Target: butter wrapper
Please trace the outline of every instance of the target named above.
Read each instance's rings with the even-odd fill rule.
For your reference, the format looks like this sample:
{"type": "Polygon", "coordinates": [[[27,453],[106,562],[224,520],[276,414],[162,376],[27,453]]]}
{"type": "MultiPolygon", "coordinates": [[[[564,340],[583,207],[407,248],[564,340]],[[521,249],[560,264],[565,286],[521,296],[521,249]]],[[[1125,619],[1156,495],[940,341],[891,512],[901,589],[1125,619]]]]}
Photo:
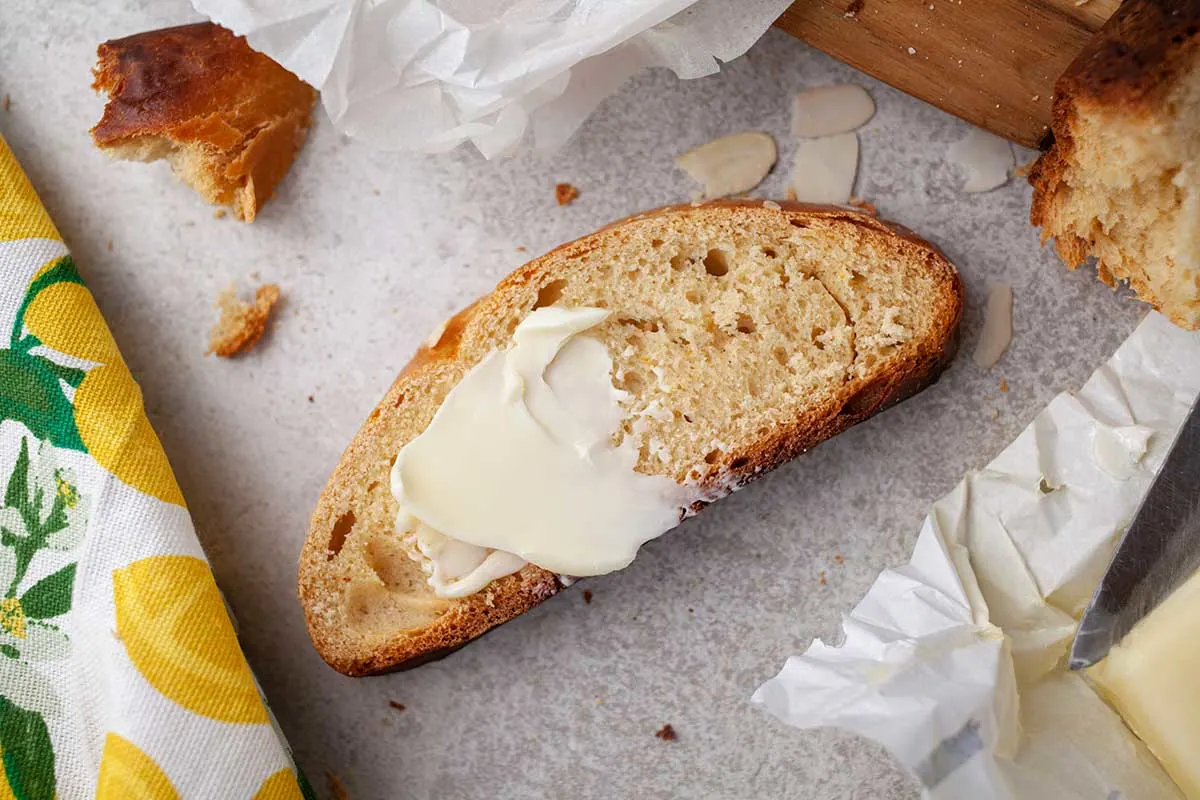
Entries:
{"type": "Polygon", "coordinates": [[[1200,389],[1200,334],[1184,332],[1153,312],[1077,393],[1063,392],[986,468],[969,474],[950,494],[933,504],[908,565],[884,571],[843,623],[845,641],[837,648],[817,640],[756,691],[752,701],[789,725],[804,728],[831,726],[854,731],[880,743],[919,778],[927,798],[1178,798],[1182,795],[1146,748],[1079,675],[1066,671],[1065,658],[1077,623],[1123,531],[1134,516],[1200,389]]]}
{"type": "Polygon", "coordinates": [[[324,106],[340,132],[382,149],[442,152],[469,140],[487,159],[512,152],[530,131],[538,148],[551,149],[565,142],[601,100],[635,73],[649,67],[668,67],[683,79],[716,73],[720,63],[741,56],[788,6],[790,0],[399,0],[192,0],[196,10],[247,38],[248,42],[320,90],[324,106]]]}

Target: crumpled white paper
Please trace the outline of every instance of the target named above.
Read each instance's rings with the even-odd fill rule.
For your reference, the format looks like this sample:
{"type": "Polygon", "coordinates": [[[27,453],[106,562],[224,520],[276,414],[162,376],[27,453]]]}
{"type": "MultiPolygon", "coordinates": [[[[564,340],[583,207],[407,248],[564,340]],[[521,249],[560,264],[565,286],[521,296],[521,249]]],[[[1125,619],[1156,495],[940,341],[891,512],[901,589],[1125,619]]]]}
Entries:
{"type": "Polygon", "coordinates": [[[1059,394],[989,466],[967,476],[956,489],[933,505],[908,566],[884,571],[844,622],[845,642],[836,648],[817,640],[756,691],[752,701],[791,725],[803,728],[833,726],[855,731],[882,744],[920,779],[928,799],[1177,798],[1182,796],[1152,756],[1080,676],[1062,666],[1077,622],[1104,570],[1121,532],[1133,516],[1200,389],[1200,334],[1184,332],[1153,312],[1076,394],[1059,394]]]}
{"type": "Polygon", "coordinates": [[[685,79],[716,73],[719,63],[741,56],[788,6],[790,0],[192,0],[197,11],[247,38],[250,43],[320,90],[328,114],[339,131],[383,149],[441,152],[469,140],[488,158],[511,152],[531,129],[537,147],[550,149],[563,144],[597,104],[628,78],[645,67],[666,66],[685,79]]]}

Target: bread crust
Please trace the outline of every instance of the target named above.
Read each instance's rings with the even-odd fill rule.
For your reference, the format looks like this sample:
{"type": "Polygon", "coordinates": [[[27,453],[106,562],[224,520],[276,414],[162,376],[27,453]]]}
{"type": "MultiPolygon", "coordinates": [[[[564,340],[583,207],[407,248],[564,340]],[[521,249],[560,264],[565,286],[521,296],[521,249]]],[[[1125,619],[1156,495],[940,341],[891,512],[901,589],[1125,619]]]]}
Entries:
{"type": "Polygon", "coordinates": [[[145,32],[103,43],[98,48],[93,87],[110,97],[100,120],[90,131],[97,147],[119,153],[129,149],[143,160],[163,156],[172,148],[189,148],[203,174],[183,176],[213,203],[233,205],[236,216],[250,222],[287,171],[310,126],[310,112],[317,96],[314,89],[223,27],[207,22],[145,32]]]}
{"type": "MultiPolygon", "coordinates": [[[[490,584],[485,591],[451,602],[446,612],[429,625],[413,631],[403,631],[370,652],[358,652],[335,639],[327,623],[314,610],[325,592],[321,571],[326,561],[329,533],[344,510],[335,503],[339,487],[365,478],[367,461],[375,457],[374,440],[388,424],[387,416],[419,377],[455,360],[460,337],[486,297],[453,316],[435,341],[424,343],[403,370],[345,451],[317,505],[300,560],[298,588],[314,647],[335,670],[355,677],[408,668],[441,657],[560,592],[565,587],[558,576],[533,565],[490,584]]],[[[939,249],[902,227],[856,211],[782,201],[771,209],[797,222],[821,218],[846,222],[915,248],[927,267],[945,286],[934,313],[940,334],[920,343],[916,350],[870,380],[852,379],[833,400],[802,415],[751,446],[726,454],[721,475],[702,487],[702,498],[687,511],[692,513],[877,412],[916,393],[933,383],[954,356],[963,305],[963,288],[957,272],[939,249]]],[[[599,239],[631,222],[655,216],[741,209],[765,210],[762,201],[717,201],[698,205],[670,206],[619,220],[587,236],[561,246],[530,262],[501,281],[489,298],[546,277],[556,263],[594,248],[599,239]]]]}
{"type": "MultiPolygon", "coordinates": [[[[1043,243],[1054,235],[1056,251],[1069,269],[1075,269],[1093,255],[1090,241],[1078,235],[1052,232],[1059,192],[1067,190],[1075,144],[1074,132],[1082,109],[1119,106],[1129,112],[1151,114],[1174,83],[1186,71],[1194,66],[1200,53],[1200,0],[1133,0],[1123,4],[1056,82],[1052,109],[1051,144],[1029,170],[1028,179],[1034,190],[1029,222],[1040,229],[1043,243]]],[[[1098,264],[1098,277],[1108,285],[1115,286],[1115,278],[1103,263],[1098,264]]],[[[1134,286],[1140,297],[1161,311],[1161,306],[1144,286],[1134,286]]]]}

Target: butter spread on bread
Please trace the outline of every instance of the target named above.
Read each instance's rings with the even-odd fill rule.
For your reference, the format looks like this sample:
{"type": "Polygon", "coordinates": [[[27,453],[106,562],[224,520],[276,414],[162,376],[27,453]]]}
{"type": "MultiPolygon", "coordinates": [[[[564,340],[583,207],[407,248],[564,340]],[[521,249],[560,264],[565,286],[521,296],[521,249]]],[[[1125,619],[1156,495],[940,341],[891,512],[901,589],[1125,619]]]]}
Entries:
{"type": "Polygon", "coordinates": [[[438,596],[457,597],[483,588],[490,580],[519,570],[527,562],[559,574],[588,577],[627,567],[642,544],[675,526],[695,495],[668,477],[636,472],[640,444],[620,428],[629,394],[612,386],[612,359],[601,341],[580,335],[610,317],[609,309],[547,307],[534,310],[514,329],[512,346],[484,357],[448,394],[424,432],[401,448],[391,474],[392,490],[400,506],[396,531],[411,540],[422,557],[429,558],[432,543],[446,549],[445,537],[474,546],[482,557],[474,566],[462,557],[462,548],[451,546],[459,568],[472,567],[460,580],[444,559],[430,558],[430,582],[438,596]]]}
{"type": "MultiPolygon", "coordinates": [[[[612,446],[636,446],[636,473],[671,481],[691,493],[688,514],[933,382],[953,354],[964,299],[955,269],[935,247],[900,228],[855,211],[790,203],[723,201],[665,208],[621,221],[543,255],[517,270],[425,341],[351,441],[317,502],[300,562],[298,588],[312,640],[323,659],[345,674],[361,675],[408,667],[441,656],[558,593],[568,581],[553,570],[529,563],[461,597],[440,597],[395,523],[401,506],[391,488],[391,471],[401,450],[426,432],[448,397],[481,362],[512,347],[516,330],[539,309],[603,309],[610,313],[563,346],[595,341],[612,363],[609,381],[622,395],[612,446]]],[[[588,516],[608,513],[598,498],[582,501],[567,524],[590,530],[588,516]]],[[[515,453],[494,469],[520,471],[522,462],[515,453]]],[[[460,503],[472,503],[475,488],[464,484],[460,503]]],[[[501,539],[478,538],[484,545],[501,545],[501,539]]],[[[750,539],[750,530],[729,533],[750,539]]]]}

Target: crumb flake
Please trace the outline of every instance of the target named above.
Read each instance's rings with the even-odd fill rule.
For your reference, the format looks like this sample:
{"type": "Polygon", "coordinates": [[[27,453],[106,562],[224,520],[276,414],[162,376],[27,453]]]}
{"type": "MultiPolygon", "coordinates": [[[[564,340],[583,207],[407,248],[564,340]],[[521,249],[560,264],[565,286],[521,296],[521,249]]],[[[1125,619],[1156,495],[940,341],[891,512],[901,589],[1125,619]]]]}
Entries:
{"type": "Polygon", "coordinates": [[[397,711],[401,712],[406,710],[406,706],[404,704],[394,700],[389,700],[388,703],[391,708],[397,711]]]}
{"type": "Polygon", "coordinates": [[[329,793],[333,796],[334,800],[349,800],[349,795],[345,787],[340,778],[337,774],[326,771],[326,780],[329,793]]]}
{"type": "Polygon", "coordinates": [[[593,598],[593,594],[591,590],[586,590],[586,588],[583,592],[583,597],[585,604],[591,604],[593,598]]]}
{"type": "Polygon", "coordinates": [[[218,297],[217,306],[221,311],[220,318],[212,330],[206,355],[213,354],[223,358],[228,358],[248,351],[256,345],[265,331],[272,312],[280,297],[280,290],[277,284],[265,284],[257,288],[253,304],[242,302],[237,298],[235,287],[231,286],[218,297]]]}
{"type": "Polygon", "coordinates": [[[563,206],[571,204],[579,195],[579,191],[573,184],[563,182],[555,184],[555,198],[558,205],[563,206]]]}
{"type": "Polygon", "coordinates": [[[655,736],[661,740],[670,742],[677,741],[677,734],[670,723],[666,724],[655,733],[655,736]]]}

